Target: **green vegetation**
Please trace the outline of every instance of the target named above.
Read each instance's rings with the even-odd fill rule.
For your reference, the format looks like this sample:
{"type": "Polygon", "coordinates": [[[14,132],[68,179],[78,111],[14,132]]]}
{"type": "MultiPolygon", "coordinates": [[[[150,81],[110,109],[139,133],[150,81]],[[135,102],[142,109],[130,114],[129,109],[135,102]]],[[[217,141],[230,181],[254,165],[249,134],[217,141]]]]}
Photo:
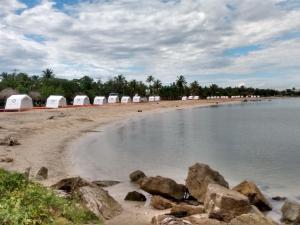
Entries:
{"type": "MultiPolygon", "coordinates": [[[[152,76],[148,76],[146,83],[134,79],[129,81],[122,75],[119,75],[104,82],[100,80],[95,80],[88,76],[84,76],[79,79],[74,79],[70,80],[66,79],[56,78],[54,72],[50,69],[45,69],[41,75],[34,75],[30,76],[25,73],[4,73],[0,74],[0,92],[5,89],[10,88],[20,93],[27,93],[33,98],[35,105],[44,105],[46,98],[50,95],[64,95],[69,103],[73,100],[74,96],[78,94],[86,94],[92,99],[97,95],[107,96],[112,92],[118,93],[121,95],[127,95],[132,96],[137,93],[142,96],[154,94],[160,95],[163,100],[177,100],[186,95],[197,95],[201,98],[205,98],[208,96],[220,96],[224,95],[229,96],[245,96],[249,95],[272,96],[280,96],[284,95],[291,96],[300,95],[300,92],[293,89],[283,91],[279,91],[270,89],[258,89],[243,87],[220,87],[215,84],[208,86],[202,86],[196,81],[188,84],[184,76],[181,75],[177,77],[176,81],[170,84],[163,85],[161,81],[152,76]]],[[[0,106],[4,105],[5,100],[8,96],[0,93],[0,106]]]]}
{"type": "Polygon", "coordinates": [[[102,224],[96,216],[77,203],[73,200],[66,200],[55,195],[53,191],[36,183],[29,181],[24,175],[17,173],[13,173],[0,169],[0,224],[7,225],[64,225],[75,224],[77,225],[90,223],[97,224],[102,224]]]}

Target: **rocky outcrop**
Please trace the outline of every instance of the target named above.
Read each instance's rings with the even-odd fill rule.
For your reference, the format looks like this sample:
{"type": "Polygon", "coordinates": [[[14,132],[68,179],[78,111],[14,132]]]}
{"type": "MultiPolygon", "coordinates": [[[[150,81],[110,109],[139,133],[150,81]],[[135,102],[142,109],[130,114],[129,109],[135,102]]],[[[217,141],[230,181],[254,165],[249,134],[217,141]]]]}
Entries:
{"type": "Polygon", "coordinates": [[[51,187],[55,189],[66,192],[68,196],[75,197],[80,196],[81,201],[88,209],[101,218],[105,219],[109,219],[120,214],[122,210],[122,208],[120,204],[110,196],[108,192],[103,189],[95,184],[87,181],[79,177],[69,178],[63,179],[58,182],[51,187]]]}
{"type": "Polygon", "coordinates": [[[48,178],[48,168],[44,167],[41,167],[37,173],[36,178],[36,179],[40,180],[44,180],[48,178]]]}
{"type": "Polygon", "coordinates": [[[266,217],[257,215],[258,214],[244,214],[242,215],[237,217],[232,220],[228,225],[278,225],[278,224],[266,217]]]}
{"type": "Polygon", "coordinates": [[[162,196],[166,198],[172,198],[170,199],[180,200],[184,199],[184,197],[186,193],[186,189],[184,185],[178,184],[173,180],[172,179],[159,176],[155,177],[147,177],[142,180],[141,185],[140,185],[143,190],[153,195],[158,195],[162,196]]]}
{"type": "Polygon", "coordinates": [[[286,201],[282,207],[281,209],[282,213],[282,218],[281,220],[286,223],[289,223],[295,225],[299,225],[300,223],[300,204],[294,202],[288,201],[286,201]]]}
{"type": "Polygon", "coordinates": [[[159,215],[161,216],[154,217],[152,218],[151,225],[192,225],[192,223],[186,220],[178,218],[173,216],[167,215],[159,215]]]}
{"type": "Polygon", "coordinates": [[[207,188],[208,184],[213,183],[215,183],[228,188],[229,186],[223,176],[216,171],[212,169],[207,165],[206,164],[196,163],[196,164],[190,167],[188,173],[188,175],[186,181],[186,186],[191,195],[195,198],[200,202],[204,202],[205,195],[207,188]]]}
{"type": "Polygon", "coordinates": [[[153,195],[155,196],[152,196],[150,204],[153,208],[160,210],[162,210],[172,208],[172,207],[174,204],[173,202],[160,196],[159,196],[153,195]]]}
{"type": "Polygon", "coordinates": [[[271,204],[268,201],[256,185],[256,184],[250,181],[244,181],[232,189],[236,191],[237,191],[246,196],[247,196],[251,204],[255,205],[259,210],[264,211],[268,211],[272,210],[271,204]]]}
{"type": "Polygon", "coordinates": [[[142,194],[136,191],[131,191],[133,192],[129,192],[126,196],[124,200],[129,201],[142,201],[142,202],[146,201],[146,197],[142,194]]]}
{"type": "Polygon", "coordinates": [[[143,180],[142,179],[146,177],[145,173],[139,170],[132,172],[129,176],[129,177],[131,181],[132,182],[139,183],[143,180]]]}
{"type": "Polygon", "coordinates": [[[207,188],[207,192],[205,196],[204,205],[206,212],[208,213],[210,218],[214,218],[223,221],[228,222],[232,219],[240,215],[248,213],[251,211],[251,207],[248,198],[236,191],[228,189],[224,187],[217,184],[209,184],[207,188]]]}
{"type": "Polygon", "coordinates": [[[82,201],[87,208],[96,215],[102,218],[106,219],[110,219],[118,215],[122,212],[122,208],[120,204],[109,195],[108,192],[101,188],[96,186],[85,186],[80,188],[79,188],[78,192],[82,201]]]}
{"type": "Polygon", "coordinates": [[[185,203],[182,203],[178,204],[174,204],[171,209],[171,214],[177,213],[184,212],[186,216],[188,216],[196,214],[200,214],[205,212],[204,206],[200,205],[197,206],[191,205],[185,203]]]}

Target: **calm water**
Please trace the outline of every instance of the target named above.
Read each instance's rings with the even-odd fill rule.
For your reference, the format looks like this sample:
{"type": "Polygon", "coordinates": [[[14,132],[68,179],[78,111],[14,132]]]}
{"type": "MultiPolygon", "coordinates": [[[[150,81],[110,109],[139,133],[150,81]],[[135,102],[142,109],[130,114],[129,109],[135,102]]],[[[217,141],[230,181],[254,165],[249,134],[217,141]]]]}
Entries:
{"type": "Polygon", "coordinates": [[[300,196],[300,99],[288,99],[286,100],[279,100],[243,103],[242,104],[180,110],[153,115],[132,120],[114,126],[89,135],[74,148],[74,161],[79,173],[84,176],[88,176],[92,179],[108,179],[127,180],[129,173],[136,169],[140,169],[149,175],[161,175],[173,178],[183,183],[189,166],[196,162],[206,163],[222,173],[232,186],[245,179],[254,180],[268,195],[300,196]]]}

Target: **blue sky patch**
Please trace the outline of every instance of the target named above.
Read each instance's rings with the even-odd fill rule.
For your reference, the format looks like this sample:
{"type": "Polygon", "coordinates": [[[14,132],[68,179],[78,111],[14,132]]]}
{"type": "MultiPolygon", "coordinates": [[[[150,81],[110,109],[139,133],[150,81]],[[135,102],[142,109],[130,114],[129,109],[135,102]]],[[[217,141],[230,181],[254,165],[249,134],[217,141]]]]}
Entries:
{"type": "Polygon", "coordinates": [[[40,43],[42,43],[46,40],[45,39],[42,35],[34,34],[25,34],[25,37],[28,39],[30,39],[34,41],[40,43]]]}
{"type": "Polygon", "coordinates": [[[251,52],[260,50],[263,48],[259,45],[249,45],[247,46],[243,46],[235,48],[226,49],[223,53],[225,56],[234,57],[238,57],[242,56],[247,55],[251,52]]]}
{"type": "MultiPolygon", "coordinates": [[[[54,0],[52,1],[56,3],[55,4],[54,6],[59,9],[63,9],[64,7],[64,5],[71,5],[76,4],[82,1],[88,1],[86,0],[54,0]]],[[[40,3],[42,1],[40,0],[20,0],[21,2],[25,4],[30,8],[34,7],[40,3]]]]}

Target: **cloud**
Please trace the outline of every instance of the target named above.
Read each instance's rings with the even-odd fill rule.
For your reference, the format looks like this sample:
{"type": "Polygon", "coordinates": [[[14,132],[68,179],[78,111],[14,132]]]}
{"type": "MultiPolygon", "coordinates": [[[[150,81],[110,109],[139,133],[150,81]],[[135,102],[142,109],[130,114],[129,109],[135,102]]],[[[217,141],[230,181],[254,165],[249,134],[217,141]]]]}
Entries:
{"type": "MultiPolygon", "coordinates": [[[[71,78],[87,74],[97,78],[101,77],[107,77],[122,73],[127,74],[131,78],[142,80],[149,74],[153,74],[165,82],[171,82],[180,74],[185,74],[190,81],[196,79],[208,83],[218,83],[224,85],[236,85],[243,82],[253,85],[263,85],[267,87],[280,87],[292,84],[283,81],[289,76],[296,77],[299,72],[298,62],[300,58],[300,35],[289,35],[300,30],[300,10],[295,1],[271,0],[247,0],[243,1],[235,0],[171,0],[167,1],[157,0],[148,1],[126,0],[104,1],[105,0],[84,1],[58,8],[53,1],[44,0],[31,8],[15,0],[0,0],[5,2],[6,7],[0,11],[0,68],[5,71],[18,69],[31,73],[37,73],[47,67],[53,68],[59,76],[71,78]],[[249,50],[247,46],[259,46],[249,50]],[[231,51],[237,54],[231,55],[225,54],[231,51]]],[[[300,86],[300,80],[295,78],[295,85],[300,86]]]]}

